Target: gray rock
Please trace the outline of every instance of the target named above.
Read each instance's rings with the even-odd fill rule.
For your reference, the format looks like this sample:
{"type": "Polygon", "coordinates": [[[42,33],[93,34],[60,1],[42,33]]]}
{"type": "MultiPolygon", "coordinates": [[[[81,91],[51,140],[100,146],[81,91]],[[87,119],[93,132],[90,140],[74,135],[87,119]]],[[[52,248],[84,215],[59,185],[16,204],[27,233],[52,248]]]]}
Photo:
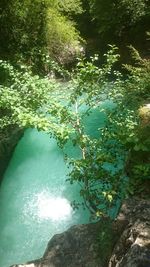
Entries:
{"type": "Polygon", "coordinates": [[[121,235],[119,240],[116,244],[113,251],[111,258],[109,262],[109,267],[150,267],[150,201],[132,199],[127,201],[123,205],[118,218],[119,221],[121,217],[123,220],[127,219],[128,223],[121,235]]]}

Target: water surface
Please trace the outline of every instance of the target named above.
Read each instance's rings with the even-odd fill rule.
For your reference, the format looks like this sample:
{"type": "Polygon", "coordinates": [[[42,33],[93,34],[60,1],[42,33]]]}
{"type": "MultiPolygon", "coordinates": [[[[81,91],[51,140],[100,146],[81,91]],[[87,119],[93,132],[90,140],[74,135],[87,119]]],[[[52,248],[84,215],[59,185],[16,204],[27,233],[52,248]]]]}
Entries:
{"type": "Polygon", "coordinates": [[[0,210],[1,214],[0,225],[0,267],[7,267],[15,263],[19,263],[41,257],[49,240],[54,234],[59,233],[65,230],[70,226],[75,224],[88,222],[89,218],[89,212],[82,210],[76,211],[72,210],[71,201],[80,199],[79,192],[79,187],[76,185],[72,186],[66,181],[66,177],[68,170],[64,162],[63,153],[57,146],[56,141],[52,139],[46,134],[33,129],[29,129],[25,133],[15,150],[14,154],[4,177],[0,191],[0,210]]]}

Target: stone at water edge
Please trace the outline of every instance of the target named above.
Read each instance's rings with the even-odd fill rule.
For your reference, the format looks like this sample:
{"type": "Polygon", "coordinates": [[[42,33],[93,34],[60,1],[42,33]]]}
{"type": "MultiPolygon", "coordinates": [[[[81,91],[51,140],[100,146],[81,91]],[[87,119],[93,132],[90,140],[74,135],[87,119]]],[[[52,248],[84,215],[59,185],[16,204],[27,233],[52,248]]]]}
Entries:
{"type": "MultiPolygon", "coordinates": [[[[104,267],[105,265],[103,262],[100,247],[99,241],[98,236],[99,238],[99,233],[103,230],[101,222],[97,222],[99,223],[95,223],[80,225],[73,226],[63,233],[55,235],[49,242],[46,251],[41,259],[29,262],[23,265],[22,264],[10,266],[12,267],[104,267]]],[[[113,228],[113,232],[112,245],[116,244],[115,243],[115,237],[122,232],[122,230],[125,226],[127,222],[122,221],[118,224],[114,223],[113,228]]],[[[106,254],[106,259],[107,263],[109,259],[106,254]]],[[[107,223],[107,218],[103,224],[107,223]]]]}
{"type": "Polygon", "coordinates": [[[98,247],[97,238],[97,234],[99,230],[99,223],[95,224],[79,225],[69,228],[65,233],[55,235],[49,242],[46,250],[44,254],[42,259],[28,263],[24,265],[14,265],[11,267],[83,267],[81,266],[88,267],[102,267],[100,261],[98,247]]]}

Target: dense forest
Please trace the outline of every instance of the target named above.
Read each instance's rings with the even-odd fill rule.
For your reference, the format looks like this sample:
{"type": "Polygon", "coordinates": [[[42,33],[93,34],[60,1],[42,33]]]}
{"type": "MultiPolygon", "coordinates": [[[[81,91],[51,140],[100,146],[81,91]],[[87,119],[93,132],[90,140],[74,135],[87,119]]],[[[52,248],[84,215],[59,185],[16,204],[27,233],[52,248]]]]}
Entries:
{"type": "Polygon", "coordinates": [[[150,30],[150,2],[146,0],[58,0],[1,0],[0,7],[0,132],[0,142],[4,143],[5,137],[10,134],[17,127],[23,129],[31,127],[46,131],[57,139],[59,145],[62,149],[69,138],[75,146],[80,147],[81,159],[67,159],[72,168],[69,177],[71,183],[77,181],[83,185],[81,191],[85,204],[91,211],[94,216],[103,216],[108,215],[108,208],[116,204],[116,199],[136,194],[148,197],[149,193],[148,188],[150,181],[150,139],[148,135],[149,131],[150,113],[149,103],[150,99],[150,52],[149,48],[150,30]],[[112,110],[106,110],[107,121],[106,125],[101,131],[100,138],[93,138],[87,134],[84,125],[84,120],[94,109],[98,109],[101,101],[108,99],[116,105],[112,110]],[[125,167],[114,174],[103,168],[104,162],[113,162],[117,160],[118,154],[124,154],[125,167]],[[55,91],[59,89],[66,82],[66,93],[69,97],[68,102],[65,106],[55,96],[55,91]],[[85,104],[89,107],[82,114],[79,110],[85,104]],[[103,187],[97,187],[99,181],[103,183],[103,187]],[[121,190],[122,186],[126,190],[121,190]]]}
{"type": "Polygon", "coordinates": [[[148,0],[129,0],[113,1],[109,0],[105,1],[88,0],[86,1],[82,0],[74,1],[65,0],[61,1],[57,0],[49,1],[51,0],[19,1],[15,0],[9,1],[2,0],[0,6],[1,13],[0,20],[1,24],[0,41],[1,45],[0,50],[1,55],[4,59],[11,58],[15,60],[22,58],[26,59],[29,64],[36,60],[43,60],[41,53],[47,54],[54,59],[61,63],[67,62],[80,51],[84,47],[87,53],[92,53],[96,52],[101,53],[106,52],[107,44],[114,44],[118,46],[123,56],[127,56],[126,47],[131,44],[144,56],[148,56],[148,50],[147,33],[149,30],[150,5],[148,0]]]}

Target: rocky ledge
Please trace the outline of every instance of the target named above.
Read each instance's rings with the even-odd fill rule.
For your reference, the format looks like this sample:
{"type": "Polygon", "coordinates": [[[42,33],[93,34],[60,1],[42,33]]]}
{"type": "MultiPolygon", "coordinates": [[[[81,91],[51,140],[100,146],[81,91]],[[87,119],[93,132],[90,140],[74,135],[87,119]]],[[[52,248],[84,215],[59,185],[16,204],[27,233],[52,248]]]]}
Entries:
{"type": "Polygon", "coordinates": [[[12,155],[15,148],[20,138],[22,137],[23,133],[23,129],[21,129],[16,125],[10,125],[8,128],[0,130],[0,184],[1,184],[3,177],[5,171],[7,167],[12,155]]]}
{"type": "Polygon", "coordinates": [[[107,267],[150,267],[150,201],[136,199],[132,199],[124,202],[117,219],[113,223],[105,219],[100,222],[86,225],[80,225],[74,226],[65,232],[54,236],[49,242],[46,250],[42,258],[25,264],[14,265],[11,267],[107,267]],[[104,236],[108,236],[108,240],[103,239],[104,236]],[[107,232],[107,225],[109,226],[107,232]]]}

